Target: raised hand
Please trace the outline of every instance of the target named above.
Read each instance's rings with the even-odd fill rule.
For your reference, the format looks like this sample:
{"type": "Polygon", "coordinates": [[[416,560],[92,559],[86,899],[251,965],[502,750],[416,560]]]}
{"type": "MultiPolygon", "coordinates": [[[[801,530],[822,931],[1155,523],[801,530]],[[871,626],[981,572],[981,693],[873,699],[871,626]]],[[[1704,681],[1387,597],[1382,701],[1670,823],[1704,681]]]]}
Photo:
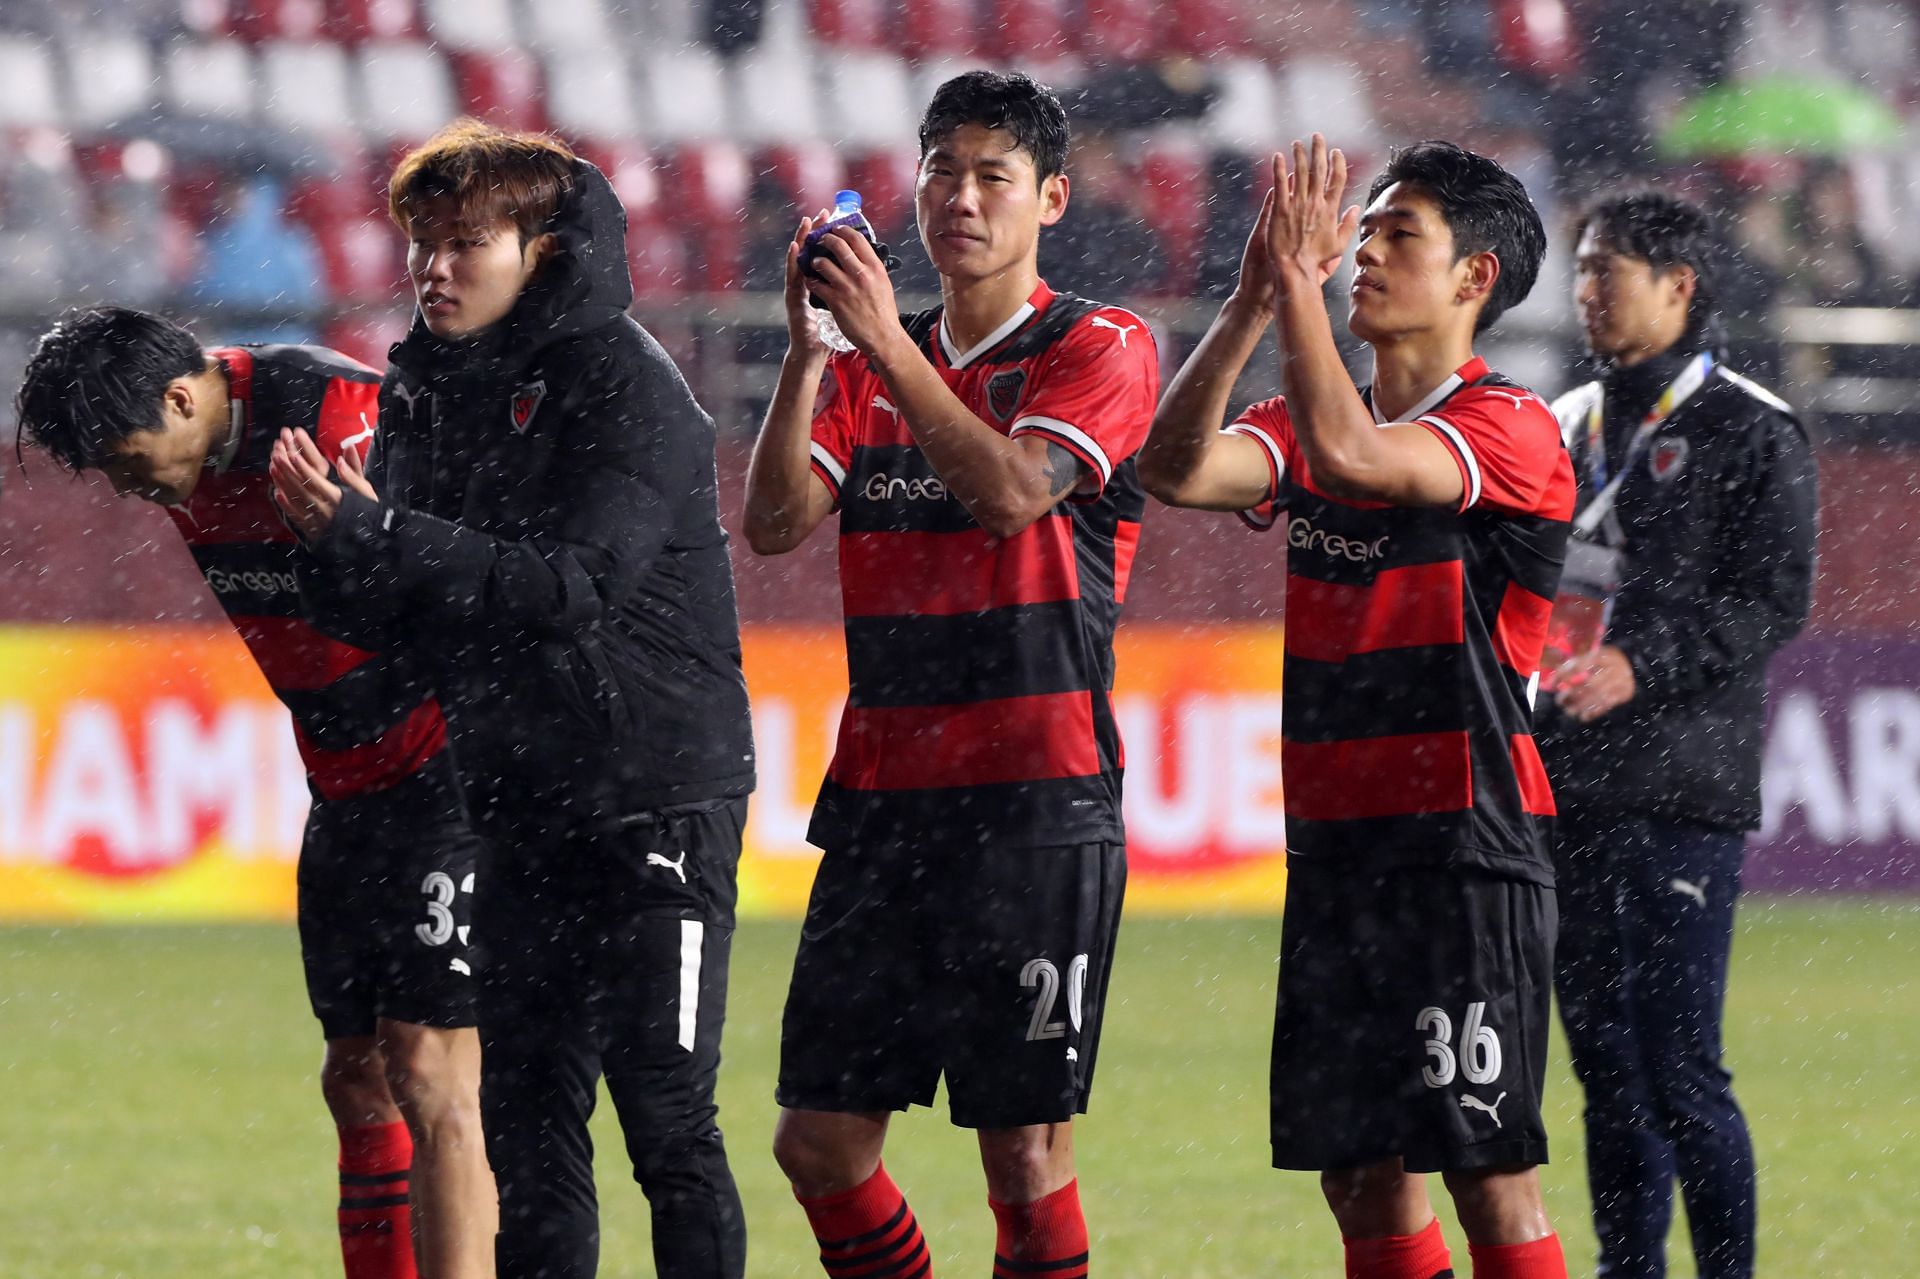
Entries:
{"type": "Polygon", "coordinates": [[[1243,250],[1242,260],[1233,298],[1244,305],[1268,312],[1273,309],[1276,290],[1272,262],[1267,245],[1276,192],[1268,190],[1243,250]]]}
{"type": "Polygon", "coordinates": [[[1361,211],[1356,204],[1340,212],[1340,202],[1347,182],[1347,166],[1343,151],[1328,148],[1324,136],[1315,132],[1310,143],[1297,140],[1293,143],[1290,167],[1286,156],[1276,153],[1272,159],[1274,187],[1273,208],[1265,244],[1278,283],[1283,286],[1294,278],[1304,278],[1317,288],[1332,276],[1356,232],[1361,211]]]}
{"type": "Polygon", "coordinates": [[[799,265],[799,256],[812,229],[830,215],[825,209],[811,217],[803,218],[787,250],[783,295],[790,347],[796,352],[823,358],[829,353],[815,326],[805,276],[799,265]]]}

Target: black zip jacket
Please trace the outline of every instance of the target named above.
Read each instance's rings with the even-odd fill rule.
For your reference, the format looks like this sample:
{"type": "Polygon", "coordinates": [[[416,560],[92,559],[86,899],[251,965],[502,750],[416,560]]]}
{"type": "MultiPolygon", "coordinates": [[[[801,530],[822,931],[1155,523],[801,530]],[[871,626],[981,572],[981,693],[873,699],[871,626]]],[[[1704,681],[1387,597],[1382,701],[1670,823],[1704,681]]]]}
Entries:
{"type": "Polygon", "coordinates": [[[337,519],[306,561],[301,584],[318,624],[352,643],[374,638],[422,653],[445,706],[469,803],[480,822],[566,830],[605,828],[638,813],[746,795],[754,786],[753,751],[727,536],[718,519],[714,426],[665,352],[632,317],[622,208],[601,172],[579,161],[575,189],[555,218],[558,246],[507,318],[471,343],[437,340],[420,319],[394,348],[380,394],[381,433],[368,471],[379,503],[346,492],[337,519]]]}
{"type": "MultiPolygon", "coordinates": [[[[1616,508],[1624,543],[1622,577],[1605,639],[1630,658],[1637,686],[1633,700],[1586,726],[1569,719],[1545,693],[1539,698],[1537,738],[1561,811],[1605,808],[1736,831],[1759,826],[1766,662],[1804,624],[1810,604],[1817,516],[1817,468],[1806,433],[1787,405],[1753,383],[1716,365],[1705,384],[1656,428],[1625,474],[1616,508]]],[[[1580,510],[1594,492],[1587,421],[1595,395],[1602,399],[1609,474],[1617,473],[1642,418],[1697,352],[1672,352],[1568,392],[1555,403],[1580,480],[1580,510]]]]}

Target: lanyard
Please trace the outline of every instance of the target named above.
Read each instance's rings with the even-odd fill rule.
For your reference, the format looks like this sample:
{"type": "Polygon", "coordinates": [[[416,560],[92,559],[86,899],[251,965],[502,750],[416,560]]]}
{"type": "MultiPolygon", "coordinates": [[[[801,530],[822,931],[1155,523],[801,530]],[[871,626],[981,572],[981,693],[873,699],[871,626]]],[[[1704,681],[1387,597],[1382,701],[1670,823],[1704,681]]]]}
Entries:
{"type": "Polygon", "coordinates": [[[1635,430],[1618,472],[1609,479],[1604,436],[1604,391],[1594,399],[1587,416],[1587,462],[1592,484],[1598,491],[1576,518],[1573,529],[1575,536],[1589,539],[1612,512],[1621,484],[1639,458],[1655,430],[1696,392],[1711,372],[1714,362],[1712,352],[1702,352],[1692,360],[1675,380],[1666,388],[1635,430]]]}

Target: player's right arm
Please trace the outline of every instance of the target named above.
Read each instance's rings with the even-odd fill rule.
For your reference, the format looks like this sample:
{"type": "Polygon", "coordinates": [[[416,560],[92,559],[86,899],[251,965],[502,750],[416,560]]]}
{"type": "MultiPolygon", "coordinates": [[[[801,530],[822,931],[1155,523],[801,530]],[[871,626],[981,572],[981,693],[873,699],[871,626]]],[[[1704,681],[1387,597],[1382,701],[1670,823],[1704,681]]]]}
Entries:
{"type": "Polygon", "coordinates": [[[1249,510],[1270,499],[1273,471],[1263,447],[1248,435],[1221,432],[1233,387],[1273,318],[1274,286],[1265,248],[1267,222],[1271,215],[1272,197],[1270,193],[1246,245],[1238,284],[1202,340],[1172,380],[1156,411],[1147,441],[1138,456],[1139,479],[1150,494],[1168,506],[1227,511],[1249,510]]]}
{"type": "Polygon", "coordinates": [[[812,463],[812,423],[830,353],[813,328],[797,256],[815,219],[804,219],[787,251],[784,293],[789,341],[776,389],[750,458],[744,513],[744,534],[751,549],[761,555],[781,554],[798,547],[833,510],[835,496],[814,471],[812,463]]]}

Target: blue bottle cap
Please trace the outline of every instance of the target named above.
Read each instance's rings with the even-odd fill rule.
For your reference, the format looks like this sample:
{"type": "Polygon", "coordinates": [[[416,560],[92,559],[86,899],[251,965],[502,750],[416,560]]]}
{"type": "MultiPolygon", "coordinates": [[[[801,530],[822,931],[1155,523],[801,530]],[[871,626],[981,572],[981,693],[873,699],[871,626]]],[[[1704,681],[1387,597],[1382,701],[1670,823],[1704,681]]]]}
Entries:
{"type": "Polygon", "coordinates": [[[849,205],[855,208],[862,208],[862,198],[859,192],[854,190],[841,190],[835,193],[835,207],[841,207],[849,205]]]}

